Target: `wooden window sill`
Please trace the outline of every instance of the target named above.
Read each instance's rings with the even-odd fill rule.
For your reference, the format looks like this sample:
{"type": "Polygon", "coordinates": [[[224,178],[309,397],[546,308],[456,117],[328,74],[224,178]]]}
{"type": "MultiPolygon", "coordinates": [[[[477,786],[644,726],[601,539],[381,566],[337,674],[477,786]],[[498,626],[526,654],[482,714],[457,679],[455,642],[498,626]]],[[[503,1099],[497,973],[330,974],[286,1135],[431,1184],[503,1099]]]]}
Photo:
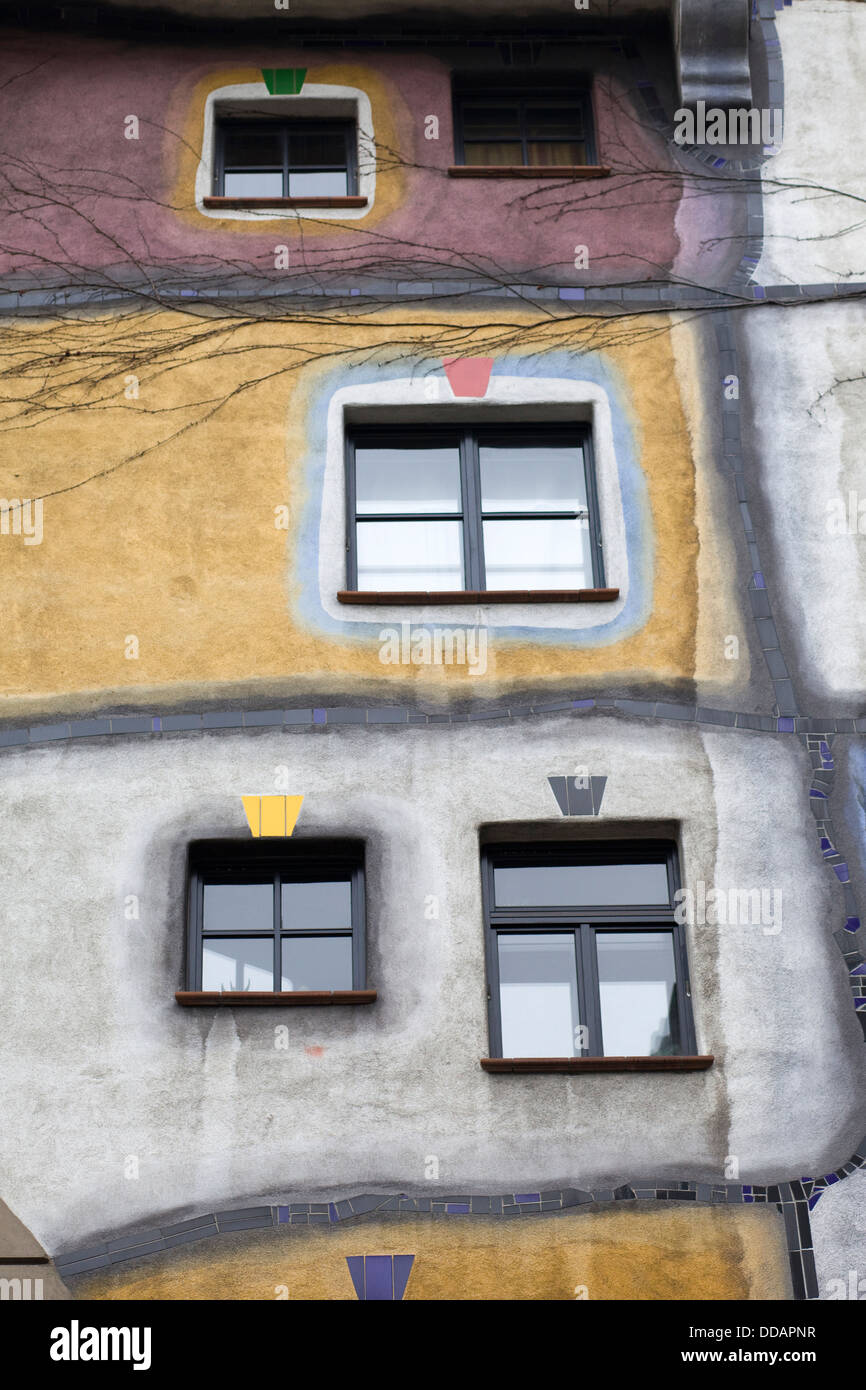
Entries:
{"type": "Polygon", "coordinates": [[[377,990],[347,990],[343,991],[289,991],[277,992],[255,991],[208,992],[202,991],[179,991],[175,993],[176,1002],[184,1007],[257,1006],[283,1007],[289,1006],[363,1005],[375,1003],[377,996],[377,990]]]}
{"type": "Polygon", "coordinates": [[[676,1056],[526,1058],[482,1058],[479,1063],[485,1071],[493,1073],[566,1073],[570,1074],[600,1072],[681,1072],[706,1070],[713,1065],[714,1055],[676,1056]]]}
{"type": "Polygon", "coordinates": [[[611,173],[610,167],[597,165],[561,166],[552,165],[544,166],[481,166],[459,165],[448,167],[448,176],[454,178],[522,179],[595,179],[608,177],[611,173]]]}
{"type": "Polygon", "coordinates": [[[248,210],[269,209],[276,210],[302,208],[355,208],[366,207],[368,203],[367,197],[362,195],[335,196],[275,197],[237,197],[217,195],[204,197],[203,204],[205,208],[215,210],[248,210]]]}
{"type": "Polygon", "coordinates": [[[532,604],[547,603],[610,602],[619,598],[619,588],[595,588],[575,590],[521,590],[399,591],[338,591],[337,598],[341,604],[369,604],[411,606],[458,604],[468,605],[518,603],[532,604]]]}

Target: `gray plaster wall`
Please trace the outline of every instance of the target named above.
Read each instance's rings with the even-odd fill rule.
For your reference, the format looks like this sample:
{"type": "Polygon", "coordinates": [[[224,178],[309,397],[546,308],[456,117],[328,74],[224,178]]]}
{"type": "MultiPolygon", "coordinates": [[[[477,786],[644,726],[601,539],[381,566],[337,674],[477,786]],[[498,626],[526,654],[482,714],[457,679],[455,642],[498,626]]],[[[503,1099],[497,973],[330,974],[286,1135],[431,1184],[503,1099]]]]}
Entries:
{"type": "Polygon", "coordinates": [[[866,458],[863,451],[863,425],[866,418],[866,383],[862,371],[866,353],[866,309],[857,301],[752,310],[739,318],[742,388],[748,402],[744,432],[747,466],[761,494],[753,503],[774,611],[804,712],[849,715],[863,712],[866,687],[866,458]]]}
{"type": "Polygon", "coordinates": [[[815,850],[803,751],[793,740],[735,731],[710,732],[589,715],[528,718],[519,732],[485,723],[394,730],[348,727],[289,734],[262,730],[57,745],[3,756],[2,1029],[17,1042],[0,1079],[0,1163],[5,1198],[50,1253],[170,1212],[180,1215],[261,1198],[360,1191],[489,1191],[613,1185],[626,1180],[722,1178],[731,1155],[746,1183],[826,1170],[847,1158],[863,1129],[855,1097],[863,1046],[831,928],[836,923],[831,881],[815,850]],[[490,1076],[478,1064],[489,1053],[478,835],[519,821],[553,835],[618,833],[676,825],[685,884],[782,891],[782,928],[693,926],[688,934],[698,1049],[718,1059],[707,1072],[675,1075],[490,1076]],[[185,844],[202,835],[248,836],[240,795],[272,792],[278,768],[289,768],[289,790],[306,795],[296,836],[351,834],[367,841],[368,983],[379,990],[379,1003],[366,1008],[186,1010],[173,999],[184,983],[185,844]],[[583,766],[608,778],[600,819],[562,819],[546,778],[583,766]],[[140,899],[139,920],[123,915],[128,894],[140,899]],[[289,1048],[275,1047],[275,1027],[289,1028],[289,1048]],[[438,1182],[424,1178],[430,1157],[439,1160],[438,1182]],[[431,898],[438,899],[439,918],[424,916],[431,898]]]}

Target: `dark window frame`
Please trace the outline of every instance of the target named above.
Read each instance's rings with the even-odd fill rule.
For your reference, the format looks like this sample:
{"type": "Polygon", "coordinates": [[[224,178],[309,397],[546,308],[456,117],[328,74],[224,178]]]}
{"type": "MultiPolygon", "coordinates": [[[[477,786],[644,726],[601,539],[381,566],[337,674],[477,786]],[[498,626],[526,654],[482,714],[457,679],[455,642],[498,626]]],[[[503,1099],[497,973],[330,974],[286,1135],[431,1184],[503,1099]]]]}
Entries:
{"type": "Polygon", "coordinates": [[[674,897],[680,885],[677,845],[667,840],[635,839],[625,840],[489,843],[482,845],[481,867],[488,991],[490,1058],[502,1058],[502,1041],[498,941],[499,934],[574,934],[579,1016],[588,1029],[589,1046],[574,1056],[596,1058],[608,1055],[598,1049],[603,1045],[596,937],[606,931],[663,931],[672,933],[679,1030],[679,1052],[673,1056],[688,1056],[696,1053],[696,1039],[684,925],[675,921],[674,897]],[[664,862],[668,873],[669,906],[653,904],[618,906],[579,904],[562,907],[495,907],[493,868],[584,863],[634,863],[664,862]]]}
{"type": "Polygon", "coordinates": [[[590,588],[605,588],[605,572],[591,427],[582,421],[571,424],[543,422],[505,421],[497,424],[467,424],[347,425],[345,435],[347,552],[346,581],[348,591],[358,590],[357,533],[358,521],[458,521],[462,523],[463,559],[463,591],[487,591],[484,560],[483,527],[484,520],[571,519],[581,514],[576,512],[530,511],[484,513],[481,508],[480,443],[529,443],[543,437],[546,443],[579,444],[583,451],[586,485],[592,579],[590,588]],[[360,441],[367,447],[432,446],[458,447],[460,464],[461,511],[441,513],[357,513],[355,450],[360,441]]]}
{"type": "MultiPolygon", "coordinates": [[[[358,196],[358,180],[357,122],[351,118],[317,119],[313,117],[259,118],[252,114],[246,117],[217,118],[215,122],[214,173],[214,195],[224,197],[225,163],[225,134],[232,129],[253,130],[257,133],[279,133],[282,139],[282,163],[283,193],[273,196],[298,198],[306,196],[289,194],[289,176],[291,172],[304,172],[305,167],[318,172],[346,172],[347,187],[345,196],[358,196]],[[314,135],[343,133],[344,137],[346,158],[345,164],[334,165],[292,166],[289,161],[289,137],[293,131],[314,135]]],[[[244,171],[255,172],[273,168],[269,165],[247,165],[244,171]]]]}
{"type": "Polygon", "coordinates": [[[528,162],[527,109],[554,105],[557,109],[572,107],[582,112],[586,161],[585,167],[596,167],[598,160],[592,83],[590,77],[550,73],[539,70],[531,74],[455,73],[452,79],[452,104],[455,160],[458,165],[465,165],[464,110],[471,105],[494,105],[501,100],[502,104],[517,105],[522,151],[522,167],[532,168],[528,162]]]}
{"type": "Polygon", "coordinates": [[[240,840],[211,840],[191,842],[188,853],[188,902],[186,990],[201,993],[204,939],[241,938],[274,939],[272,994],[281,994],[281,941],[287,937],[349,936],[345,929],[326,929],[312,933],[302,930],[283,930],[281,919],[281,883],[293,881],[341,881],[349,877],[351,889],[352,990],[366,989],[366,930],[365,859],[363,842],[348,840],[304,840],[277,845],[268,842],[240,840]],[[203,920],[203,890],[206,883],[230,883],[261,882],[263,877],[271,877],[275,891],[271,931],[205,931],[203,920]]]}

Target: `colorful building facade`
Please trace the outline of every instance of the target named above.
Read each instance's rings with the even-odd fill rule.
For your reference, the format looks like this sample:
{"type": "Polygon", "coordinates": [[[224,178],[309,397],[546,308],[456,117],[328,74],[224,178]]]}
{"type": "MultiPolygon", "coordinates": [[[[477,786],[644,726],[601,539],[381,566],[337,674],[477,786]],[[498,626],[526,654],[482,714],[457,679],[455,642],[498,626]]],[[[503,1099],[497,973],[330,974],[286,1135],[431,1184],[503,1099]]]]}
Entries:
{"type": "Polygon", "coordinates": [[[4,1054],[0,1256],[13,1298],[38,1276],[44,1298],[799,1300],[866,1296],[864,825],[866,479],[861,458],[864,250],[856,154],[839,135],[866,68],[866,15],[817,0],[533,7],[463,18],[439,7],[207,5],[177,0],[170,12],[116,2],[89,9],[23,7],[3,38],[0,97],[6,152],[0,279],[2,394],[0,769],[6,890],[0,915],[4,1054]],[[828,67],[827,99],[814,110],[814,63],[828,67]]]}

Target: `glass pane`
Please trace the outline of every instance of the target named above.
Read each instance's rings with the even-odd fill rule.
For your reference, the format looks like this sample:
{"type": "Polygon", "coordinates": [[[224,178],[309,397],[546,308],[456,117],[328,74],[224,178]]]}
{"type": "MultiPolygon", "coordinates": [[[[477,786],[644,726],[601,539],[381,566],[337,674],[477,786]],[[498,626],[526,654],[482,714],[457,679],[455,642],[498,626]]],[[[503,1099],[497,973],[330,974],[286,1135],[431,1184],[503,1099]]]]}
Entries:
{"type": "Polygon", "coordinates": [[[304,167],[318,168],[335,165],[346,167],[346,137],[342,132],[298,133],[292,132],[289,137],[289,163],[291,168],[304,167]]]}
{"type": "Polygon", "coordinates": [[[294,197],[346,196],[348,192],[347,175],[345,171],[315,172],[289,172],[289,196],[294,197]]]}
{"type": "Polygon", "coordinates": [[[494,868],[494,890],[496,907],[532,907],[561,906],[583,908],[590,906],[669,905],[669,897],[666,864],[648,863],[551,865],[538,865],[494,868]]]}
{"type": "Polygon", "coordinates": [[[586,511],[587,502],[583,448],[579,445],[479,445],[483,512],[520,511],[586,511]]]}
{"type": "Polygon", "coordinates": [[[464,163],[469,166],[523,166],[522,143],[505,141],[495,142],[478,142],[466,140],[464,146],[464,163]]]}
{"type": "Polygon", "coordinates": [[[528,141],[528,166],[545,166],[554,165],[577,166],[586,164],[586,145],[582,142],[545,141],[532,140],[528,141]]]}
{"type": "Polygon", "coordinates": [[[287,991],[310,990],[352,990],[352,937],[323,937],[318,938],[285,938],[282,942],[282,972],[281,989],[287,991]]]}
{"type": "Polygon", "coordinates": [[[267,939],[257,938],[228,938],[204,939],[203,946],[202,989],[206,991],[273,990],[273,937],[267,939]]]}
{"type": "Polygon", "coordinates": [[[527,132],[529,139],[548,140],[580,140],[583,136],[583,111],[578,108],[532,107],[527,110],[527,132]]]}
{"type": "Polygon", "coordinates": [[[511,140],[520,141],[520,126],[519,111],[516,104],[492,105],[481,106],[464,106],[463,111],[463,133],[466,140],[494,141],[511,140]]]}
{"type": "Polygon", "coordinates": [[[404,590],[410,591],[454,590],[463,588],[462,540],[462,522],[414,522],[361,522],[357,523],[358,589],[387,591],[404,590]]]}
{"type": "Polygon", "coordinates": [[[390,514],[461,513],[459,452],[456,446],[425,448],[407,446],[403,448],[378,448],[356,447],[355,454],[357,514],[390,514]]]}
{"type": "Polygon", "coordinates": [[[283,178],[281,172],[262,172],[234,173],[226,172],[224,179],[224,195],[235,197],[266,197],[270,198],[283,196],[283,178]]]}
{"type": "Polygon", "coordinates": [[[587,519],[569,520],[537,520],[483,521],[483,530],[487,589],[552,589],[593,587],[589,527],[587,519]]]}
{"type": "Polygon", "coordinates": [[[676,1055],[680,1050],[676,979],[672,933],[615,933],[599,932],[597,938],[603,1046],[604,1054],[613,1056],[676,1055]]]}
{"type": "Polygon", "coordinates": [[[283,158],[282,147],[282,135],[278,132],[257,131],[253,129],[226,130],[224,148],[224,165],[226,169],[242,169],[268,167],[282,169],[283,158]]]}
{"type": "Polygon", "coordinates": [[[300,930],[351,929],[351,885],[349,881],[323,882],[283,883],[281,887],[282,893],[282,929],[300,930]]]}
{"type": "Polygon", "coordinates": [[[203,931],[269,931],[273,929],[274,903],[273,881],[259,883],[237,884],[204,884],[203,931]]]}
{"type": "Polygon", "coordinates": [[[502,1055],[506,1057],[561,1057],[578,1055],[580,1051],[575,1033],[580,1021],[577,994],[577,971],[573,934],[500,935],[498,939],[502,1033],[502,1055]]]}

